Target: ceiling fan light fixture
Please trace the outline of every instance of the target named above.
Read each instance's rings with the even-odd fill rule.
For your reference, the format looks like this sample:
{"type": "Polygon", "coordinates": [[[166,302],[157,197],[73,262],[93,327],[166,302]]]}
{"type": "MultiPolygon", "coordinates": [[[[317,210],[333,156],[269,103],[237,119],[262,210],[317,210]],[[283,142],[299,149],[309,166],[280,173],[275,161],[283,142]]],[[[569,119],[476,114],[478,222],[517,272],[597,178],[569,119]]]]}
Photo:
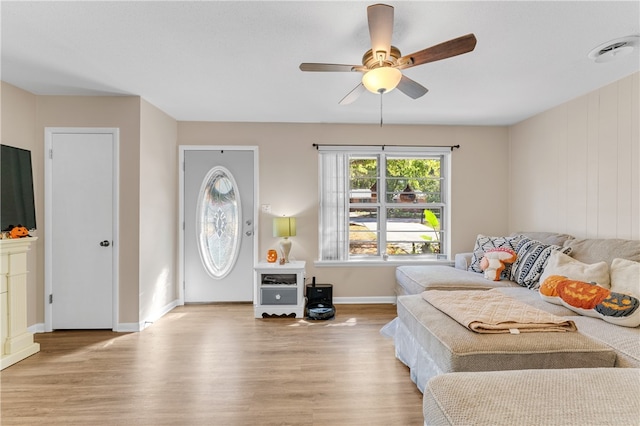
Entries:
{"type": "Polygon", "coordinates": [[[638,36],[629,36],[616,39],[600,45],[590,51],[588,55],[589,58],[597,63],[602,63],[611,62],[629,54],[639,45],[640,37],[638,36]]]}
{"type": "Polygon", "coordinates": [[[369,71],[363,75],[362,82],[366,89],[373,93],[377,94],[388,93],[397,87],[402,77],[401,71],[395,68],[389,67],[380,67],[369,71]]]}

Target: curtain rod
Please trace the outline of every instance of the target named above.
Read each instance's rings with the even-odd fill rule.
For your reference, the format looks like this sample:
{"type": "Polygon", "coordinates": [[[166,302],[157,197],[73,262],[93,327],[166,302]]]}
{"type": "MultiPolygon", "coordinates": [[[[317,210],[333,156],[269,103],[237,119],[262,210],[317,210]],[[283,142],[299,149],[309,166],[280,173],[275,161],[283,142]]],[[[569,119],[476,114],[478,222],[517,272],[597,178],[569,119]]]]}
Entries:
{"type": "MultiPolygon", "coordinates": [[[[430,145],[393,145],[383,144],[379,145],[355,145],[359,147],[361,146],[366,147],[381,147],[384,152],[385,147],[391,147],[422,148],[444,148],[449,147],[452,152],[455,149],[459,149],[461,145],[448,145],[450,146],[444,145],[440,146],[430,145]]],[[[320,146],[344,146],[346,145],[334,144],[321,144],[313,143],[312,146],[318,150],[320,146]]]]}

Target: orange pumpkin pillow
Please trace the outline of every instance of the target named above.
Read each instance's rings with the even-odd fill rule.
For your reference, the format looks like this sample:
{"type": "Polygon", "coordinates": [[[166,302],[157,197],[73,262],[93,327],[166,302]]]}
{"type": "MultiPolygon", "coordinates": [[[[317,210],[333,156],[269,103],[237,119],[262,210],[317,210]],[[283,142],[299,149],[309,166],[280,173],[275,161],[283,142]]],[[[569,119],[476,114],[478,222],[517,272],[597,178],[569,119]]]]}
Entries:
{"type": "Polygon", "coordinates": [[[556,289],[559,297],[570,306],[589,310],[594,308],[609,296],[610,291],[608,289],[592,284],[575,280],[565,279],[557,284],[556,289]]]}
{"type": "Polygon", "coordinates": [[[553,304],[562,305],[561,300],[559,297],[557,290],[557,285],[561,282],[567,279],[567,277],[558,275],[552,275],[545,279],[539,288],[539,293],[542,299],[553,304]]]}
{"type": "Polygon", "coordinates": [[[613,324],[629,327],[640,327],[640,300],[632,296],[611,291],[607,289],[594,284],[569,279],[562,276],[554,275],[547,278],[540,287],[539,292],[542,299],[551,303],[562,305],[579,314],[599,318],[613,324]]]}

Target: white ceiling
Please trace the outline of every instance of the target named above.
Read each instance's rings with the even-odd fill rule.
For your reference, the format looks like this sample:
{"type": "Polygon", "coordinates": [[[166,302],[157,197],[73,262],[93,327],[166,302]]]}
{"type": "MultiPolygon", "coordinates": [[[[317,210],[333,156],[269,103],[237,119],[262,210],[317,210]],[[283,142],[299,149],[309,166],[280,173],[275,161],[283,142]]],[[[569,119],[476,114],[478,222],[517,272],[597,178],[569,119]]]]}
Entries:
{"type": "MultiPolygon", "coordinates": [[[[91,2],[1,2],[1,80],[36,94],[49,95],[138,95],[179,121],[307,122],[314,123],[378,123],[380,119],[380,97],[367,92],[351,105],[339,106],[338,101],[359,83],[360,73],[302,73],[298,68],[301,61],[358,64],[370,45],[365,8],[374,1],[305,1],[91,2]]],[[[504,1],[387,2],[395,7],[393,42],[404,55],[473,32],[479,41],[472,53],[404,70],[405,74],[431,90],[424,96],[414,101],[396,90],[383,96],[384,121],[388,124],[434,124],[509,125],[640,70],[640,50],[613,62],[596,64],[587,57],[589,51],[607,41],[630,35],[640,35],[640,0],[623,2],[601,1],[540,2],[504,1]]]]}

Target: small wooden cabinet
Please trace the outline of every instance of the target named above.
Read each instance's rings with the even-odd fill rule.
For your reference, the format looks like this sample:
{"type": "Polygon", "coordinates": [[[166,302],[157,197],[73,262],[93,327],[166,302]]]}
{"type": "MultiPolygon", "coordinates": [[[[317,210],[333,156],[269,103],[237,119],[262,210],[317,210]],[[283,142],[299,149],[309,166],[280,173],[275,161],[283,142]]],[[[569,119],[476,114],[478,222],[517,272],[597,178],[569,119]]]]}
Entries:
{"type": "Polygon", "coordinates": [[[0,348],[1,360],[0,369],[3,369],[23,359],[36,353],[40,350],[40,345],[34,342],[33,335],[27,328],[27,252],[31,244],[36,238],[7,239],[0,240],[0,348]]]}
{"type": "Polygon", "coordinates": [[[304,295],[305,261],[293,261],[284,265],[261,262],[255,268],[254,303],[254,318],[262,318],[272,316],[283,316],[294,315],[299,318],[304,317],[304,295]]]}

